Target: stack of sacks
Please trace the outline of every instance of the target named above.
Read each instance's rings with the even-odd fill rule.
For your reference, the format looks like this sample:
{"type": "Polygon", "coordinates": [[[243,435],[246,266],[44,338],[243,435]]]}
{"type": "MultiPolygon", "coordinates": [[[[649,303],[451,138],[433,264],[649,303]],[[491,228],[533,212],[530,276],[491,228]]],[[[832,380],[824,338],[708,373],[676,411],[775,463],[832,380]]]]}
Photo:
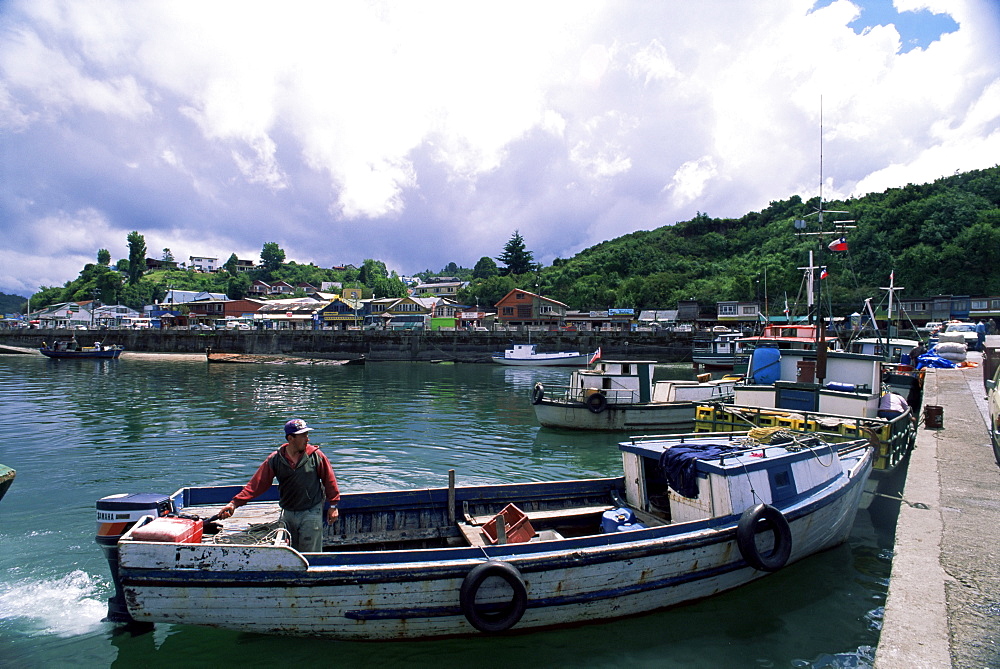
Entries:
{"type": "Polygon", "coordinates": [[[954,362],[962,362],[966,360],[967,354],[967,347],[960,335],[957,335],[961,341],[940,341],[933,350],[936,355],[954,362]]]}

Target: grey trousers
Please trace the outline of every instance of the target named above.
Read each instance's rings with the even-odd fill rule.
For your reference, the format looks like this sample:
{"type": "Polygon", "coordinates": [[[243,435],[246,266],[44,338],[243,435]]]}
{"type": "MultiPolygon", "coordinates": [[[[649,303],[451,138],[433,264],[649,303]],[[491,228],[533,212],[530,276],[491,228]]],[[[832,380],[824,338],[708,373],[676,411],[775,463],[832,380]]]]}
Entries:
{"type": "Polygon", "coordinates": [[[318,552],[322,551],[323,529],[323,513],[324,503],[320,504],[310,509],[298,511],[282,509],[281,518],[291,535],[292,547],[301,552],[318,552]]]}

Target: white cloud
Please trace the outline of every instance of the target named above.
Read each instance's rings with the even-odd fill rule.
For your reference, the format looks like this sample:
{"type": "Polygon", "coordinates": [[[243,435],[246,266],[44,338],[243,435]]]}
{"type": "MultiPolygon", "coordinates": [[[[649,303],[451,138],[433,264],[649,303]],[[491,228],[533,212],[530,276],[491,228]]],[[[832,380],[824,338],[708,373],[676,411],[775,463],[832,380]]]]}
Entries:
{"type": "MultiPolygon", "coordinates": [[[[812,12],[813,0],[632,2],[471,3],[462,1],[352,3],[233,1],[195,5],[159,0],[128,2],[17,0],[0,6],[0,136],[5,183],[0,183],[0,225],[29,230],[58,221],[68,226],[72,249],[47,248],[53,259],[43,262],[30,234],[12,235],[10,248],[34,285],[60,266],[71,280],[87,257],[135,229],[179,255],[256,255],[264,241],[278,240],[292,259],[328,265],[379,257],[404,273],[497,255],[515,227],[541,262],[567,255],[616,235],[688,219],[699,209],[715,216],[736,216],[792,194],[816,196],[819,180],[820,95],[823,99],[825,195],[851,194],[993,165],[997,160],[1000,25],[988,0],[896,0],[897,8],[948,12],[962,27],[925,47],[900,54],[900,35],[891,25],[856,34],[850,26],[864,1],[839,0],[812,12]]],[[[0,276],[0,290],[16,284],[0,276]]]]}

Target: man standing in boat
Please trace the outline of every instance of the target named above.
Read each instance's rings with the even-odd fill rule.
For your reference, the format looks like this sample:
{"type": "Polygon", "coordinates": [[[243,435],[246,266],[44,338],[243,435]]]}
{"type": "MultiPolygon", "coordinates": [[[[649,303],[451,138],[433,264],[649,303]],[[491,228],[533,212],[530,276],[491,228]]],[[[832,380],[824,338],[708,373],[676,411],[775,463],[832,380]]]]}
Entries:
{"type": "Polygon", "coordinates": [[[279,504],[282,510],[281,518],[291,535],[293,548],[302,552],[318,552],[322,550],[324,502],[329,502],[326,519],[331,525],[338,517],[339,489],[334,472],[327,458],[318,447],[309,443],[309,433],[312,429],[302,419],[292,419],[285,424],[286,443],[269,456],[242,490],[218,513],[221,520],[232,516],[236,509],[259,496],[269,489],[276,477],[280,485],[279,504]]]}

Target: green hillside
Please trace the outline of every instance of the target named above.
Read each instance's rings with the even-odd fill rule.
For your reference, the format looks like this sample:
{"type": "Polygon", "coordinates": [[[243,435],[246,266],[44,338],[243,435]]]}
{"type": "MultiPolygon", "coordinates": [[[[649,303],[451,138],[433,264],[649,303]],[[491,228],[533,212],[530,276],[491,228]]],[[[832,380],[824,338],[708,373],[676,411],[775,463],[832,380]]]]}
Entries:
{"type": "Polygon", "coordinates": [[[710,304],[722,300],[763,300],[765,276],[771,313],[779,313],[786,293],[792,302],[800,292],[803,271],[812,248],[818,264],[828,266],[829,276],[822,285],[835,309],[839,306],[853,310],[868,297],[879,298],[892,270],[908,298],[941,294],[1000,295],[1000,166],[946,177],[925,185],[912,185],[845,201],[824,203],[824,210],[844,210],[849,215],[826,215],[827,231],[831,218],[854,219],[856,228],[847,232],[848,252],[830,252],[826,245],[836,237],[796,235],[794,220],[807,220],[810,231],[818,231],[815,214],[819,198],[804,202],[797,195],[736,219],[716,219],[700,213],[692,220],[648,231],[637,232],[590,247],[570,259],[558,260],[531,278],[529,285],[539,283],[539,292],[568,304],[572,308],[674,308],[678,300],[693,298],[710,304]]]}

